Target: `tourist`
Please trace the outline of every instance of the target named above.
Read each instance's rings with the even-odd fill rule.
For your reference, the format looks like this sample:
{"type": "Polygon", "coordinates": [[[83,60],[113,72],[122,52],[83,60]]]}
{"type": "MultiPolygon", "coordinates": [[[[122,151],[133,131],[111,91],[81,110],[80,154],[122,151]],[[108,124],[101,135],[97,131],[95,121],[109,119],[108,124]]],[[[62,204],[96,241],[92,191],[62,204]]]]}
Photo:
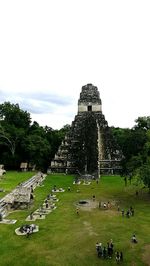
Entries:
{"type": "Polygon", "coordinates": [[[33,193],[33,185],[31,185],[31,193],[33,193]]]}
{"type": "Polygon", "coordinates": [[[124,216],[124,209],[121,210],[122,216],[123,218],[124,216]]]}
{"type": "Polygon", "coordinates": [[[31,228],[27,227],[26,232],[27,239],[29,237],[30,233],[30,229],[31,228]]]}
{"type": "Polygon", "coordinates": [[[99,258],[100,256],[100,244],[102,244],[97,242],[96,245],[96,251],[99,258]]]}
{"type": "Polygon", "coordinates": [[[120,259],[120,255],[118,251],[116,253],[116,262],[119,263],[120,259]]]}
{"type": "Polygon", "coordinates": [[[107,256],[107,251],[105,246],[103,249],[103,258],[105,259],[107,256]]]}
{"type": "Polygon", "coordinates": [[[103,254],[102,243],[99,243],[98,248],[98,256],[99,258],[103,256],[103,254]]]}
{"type": "Polygon", "coordinates": [[[113,254],[113,245],[110,245],[109,247],[110,253],[111,258],[113,254]]]}
{"type": "Polygon", "coordinates": [[[131,211],[127,210],[126,215],[127,218],[130,218],[130,212],[131,211]]]}
{"type": "Polygon", "coordinates": [[[112,259],[111,258],[112,254],[112,250],[111,246],[109,242],[107,242],[107,246],[108,258],[112,259]]]}
{"type": "Polygon", "coordinates": [[[129,209],[130,211],[131,214],[133,208],[132,207],[131,205],[129,209]]]}
{"type": "Polygon", "coordinates": [[[131,242],[136,243],[138,242],[134,233],[131,239],[131,242]]]}
{"type": "Polygon", "coordinates": [[[39,206],[39,214],[40,218],[42,218],[43,206],[39,206]]]}
{"type": "Polygon", "coordinates": [[[30,234],[31,235],[33,233],[33,229],[32,225],[28,228],[27,229],[27,236],[28,238],[30,234]]]}
{"type": "Polygon", "coordinates": [[[99,248],[99,243],[97,241],[96,246],[96,250],[98,254],[99,248]]]}
{"type": "Polygon", "coordinates": [[[113,248],[114,246],[112,238],[110,241],[110,245],[112,252],[113,255],[113,248]]]}
{"type": "Polygon", "coordinates": [[[104,201],[103,206],[105,210],[107,207],[107,205],[104,201]]]}
{"type": "Polygon", "coordinates": [[[68,191],[71,191],[70,185],[68,188],[68,191]]]}
{"type": "Polygon", "coordinates": [[[130,210],[130,215],[133,216],[134,216],[134,210],[131,205],[130,210]]]}
{"type": "Polygon", "coordinates": [[[46,208],[50,207],[49,206],[48,201],[46,204],[46,208]]]}
{"type": "Polygon", "coordinates": [[[51,199],[50,198],[50,194],[47,195],[47,200],[51,199]]]}
{"type": "Polygon", "coordinates": [[[119,255],[120,255],[120,261],[123,262],[123,252],[121,251],[119,255]]]}
{"type": "Polygon", "coordinates": [[[95,201],[95,195],[93,195],[93,201],[95,201]]]}
{"type": "Polygon", "coordinates": [[[66,168],[65,173],[67,176],[68,172],[68,169],[66,168]]]}
{"type": "Polygon", "coordinates": [[[132,209],[132,211],[131,215],[134,216],[134,209],[132,209]]]}
{"type": "Polygon", "coordinates": [[[77,206],[76,211],[77,215],[79,215],[79,208],[77,206]]]}

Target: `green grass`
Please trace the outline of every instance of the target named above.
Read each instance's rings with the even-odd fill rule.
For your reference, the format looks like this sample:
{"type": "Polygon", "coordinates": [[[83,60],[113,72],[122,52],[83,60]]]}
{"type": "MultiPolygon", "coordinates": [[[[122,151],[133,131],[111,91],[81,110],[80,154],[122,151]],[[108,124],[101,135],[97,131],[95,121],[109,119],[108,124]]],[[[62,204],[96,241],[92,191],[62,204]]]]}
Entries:
{"type": "MultiPolygon", "coordinates": [[[[29,210],[16,211],[7,216],[11,219],[17,219],[17,223],[13,225],[8,225],[0,224],[0,257],[1,265],[31,266],[54,266],[58,265],[65,266],[81,266],[116,265],[115,259],[109,260],[102,260],[97,258],[95,247],[97,241],[101,242],[105,245],[112,238],[114,242],[115,250],[122,250],[124,254],[124,260],[123,265],[135,265],[133,266],[149,265],[147,260],[147,264],[143,261],[144,247],[150,243],[150,217],[149,208],[150,198],[146,191],[141,192],[137,198],[135,195],[135,186],[129,186],[125,187],[122,179],[118,176],[102,176],[98,185],[94,180],[90,186],[77,185],[73,185],[73,176],[57,174],[47,176],[43,187],[38,187],[34,192],[34,203],[29,210]],[[45,220],[36,220],[35,224],[39,225],[39,232],[34,234],[28,239],[24,236],[16,236],[15,229],[26,223],[25,220],[27,216],[31,211],[36,209],[43,201],[54,186],[54,184],[58,187],[62,187],[66,189],[65,193],[56,193],[60,201],[56,203],[57,209],[48,215],[45,220]],[[127,209],[132,205],[135,210],[135,216],[128,219],[125,217],[123,218],[117,210],[117,206],[113,207],[111,211],[107,211],[97,208],[90,211],[79,211],[79,215],[76,214],[76,203],[81,199],[91,199],[94,194],[97,201],[111,201],[115,200],[120,207],[127,209]],[[138,244],[133,245],[129,240],[134,232],[137,236],[138,240],[138,244]],[[66,191],[68,186],[71,186],[71,192],[66,191]],[[80,193],[75,192],[79,187],[80,193]]],[[[4,182],[8,191],[19,183],[31,176],[29,173],[7,173],[5,179],[0,182],[0,187],[4,186],[4,182]]]]}

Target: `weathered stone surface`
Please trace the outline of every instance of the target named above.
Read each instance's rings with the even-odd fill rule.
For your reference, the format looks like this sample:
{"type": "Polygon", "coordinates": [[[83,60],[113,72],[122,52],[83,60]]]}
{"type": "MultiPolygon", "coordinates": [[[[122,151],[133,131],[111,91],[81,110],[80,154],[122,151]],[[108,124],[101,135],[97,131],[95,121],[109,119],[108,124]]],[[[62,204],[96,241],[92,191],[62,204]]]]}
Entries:
{"type": "Polygon", "coordinates": [[[78,101],[78,106],[79,104],[84,102],[88,104],[90,101],[93,105],[94,103],[99,104],[101,105],[101,101],[99,92],[97,88],[98,87],[96,87],[91,84],[88,84],[84,86],[83,85],[82,90],[80,94],[80,99],[78,101]]]}
{"type": "Polygon", "coordinates": [[[2,163],[0,166],[0,176],[4,175],[6,172],[5,168],[4,170],[4,165],[2,163]]]}
{"type": "Polygon", "coordinates": [[[120,168],[118,165],[122,156],[120,151],[112,136],[111,131],[106,120],[102,112],[102,104],[99,92],[97,88],[91,84],[86,84],[88,85],[82,87],[82,89],[78,103],[78,113],[73,121],[69,132],[60,146],[58,151],[54,159],[51,163],[51,167],[52,171],[61,172],[70,172],[74,173],[77,172],[82,174],[85,173],[97,173],[108,170],[109,172],[120,168]]]}

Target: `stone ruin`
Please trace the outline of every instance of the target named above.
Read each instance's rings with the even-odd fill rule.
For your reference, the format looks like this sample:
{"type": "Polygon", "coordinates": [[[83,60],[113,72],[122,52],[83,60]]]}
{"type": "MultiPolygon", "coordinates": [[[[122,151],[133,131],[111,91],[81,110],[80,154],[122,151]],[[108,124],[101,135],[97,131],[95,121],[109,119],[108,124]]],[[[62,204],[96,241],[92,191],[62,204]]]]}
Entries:
{"type": "Polygon", "coordinates": [[[30,171],[35,171],[36,169],[36,165],[34,164],[29,163],[25,162],[21,162],[20,166],[20,170],[23,172],[30,171]]]}
{"type": "Polygon", "coordinates": [[[27,170],[27,166],[29,165],[25,162],[23,162],[20,164],[20,168],[22,172],[26,172],[27,170]]]}
{"type": "Polygon", "coordinates": [[[51,162],[51,166],[50,167],[52,172],[77,173],[81,175],[90,174],[98,177],[102,173],[117,173],[121,170],[120,163],[122,158],[122,154],[117,144],[113,138],[112,134],[105,117],[102,112],[102,103],[99,92],[97,88],[91,84],[88,84],[84,86],[83,85],[78,102],[78,112],[73,121],[70,130],[62,142],[54,158],[51,162]]]}
{"type": "Polygon", "coordinates": [[[18,185],[17,187],[8,194],[4,196],[4,197],[0,199],[0,219],[2,219],[8,215],[10,210],[17,209],[17,208],[21,209],[28,208],[31,203],[32,203],[33,197],[33,190],[42,183],[46,176],[46,175],[40,172],[37,173],[37,174],[33,176],[29,179],[19,184],[18,185]]]}
{"type": "Polygon", "coordinates": [[[0,166],[0,176],[4,176],[2,175],[6,174],[6,170],[4,169],[4,165],[2,163],[0,166]]]}

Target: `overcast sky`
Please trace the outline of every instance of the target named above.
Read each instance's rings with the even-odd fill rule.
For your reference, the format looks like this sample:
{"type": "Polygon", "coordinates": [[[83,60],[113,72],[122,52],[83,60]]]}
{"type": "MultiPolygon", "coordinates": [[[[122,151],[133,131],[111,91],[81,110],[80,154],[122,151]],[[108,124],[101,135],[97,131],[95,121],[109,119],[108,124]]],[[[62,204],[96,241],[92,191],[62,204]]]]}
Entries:
{"type": "Polygon", "coordinates": [[[149,95],[150,87],[150,0],[144,0],[34,0],[0,0],[0,102],[9,101],[12,103],[19,103],[20,108],[29,112],[33,120],[37,121],[42,126],[47,125],[55,129],[60,128],[66,124],[71,124],[77,112],[77,104],[82,86],[91,83],[98,87],[102,103],[102,109],[109,126],[127,127],[131,128],[135,123],[134,121],[140,116],[150,116],[149,105],[150,99],[149,95]]]}

